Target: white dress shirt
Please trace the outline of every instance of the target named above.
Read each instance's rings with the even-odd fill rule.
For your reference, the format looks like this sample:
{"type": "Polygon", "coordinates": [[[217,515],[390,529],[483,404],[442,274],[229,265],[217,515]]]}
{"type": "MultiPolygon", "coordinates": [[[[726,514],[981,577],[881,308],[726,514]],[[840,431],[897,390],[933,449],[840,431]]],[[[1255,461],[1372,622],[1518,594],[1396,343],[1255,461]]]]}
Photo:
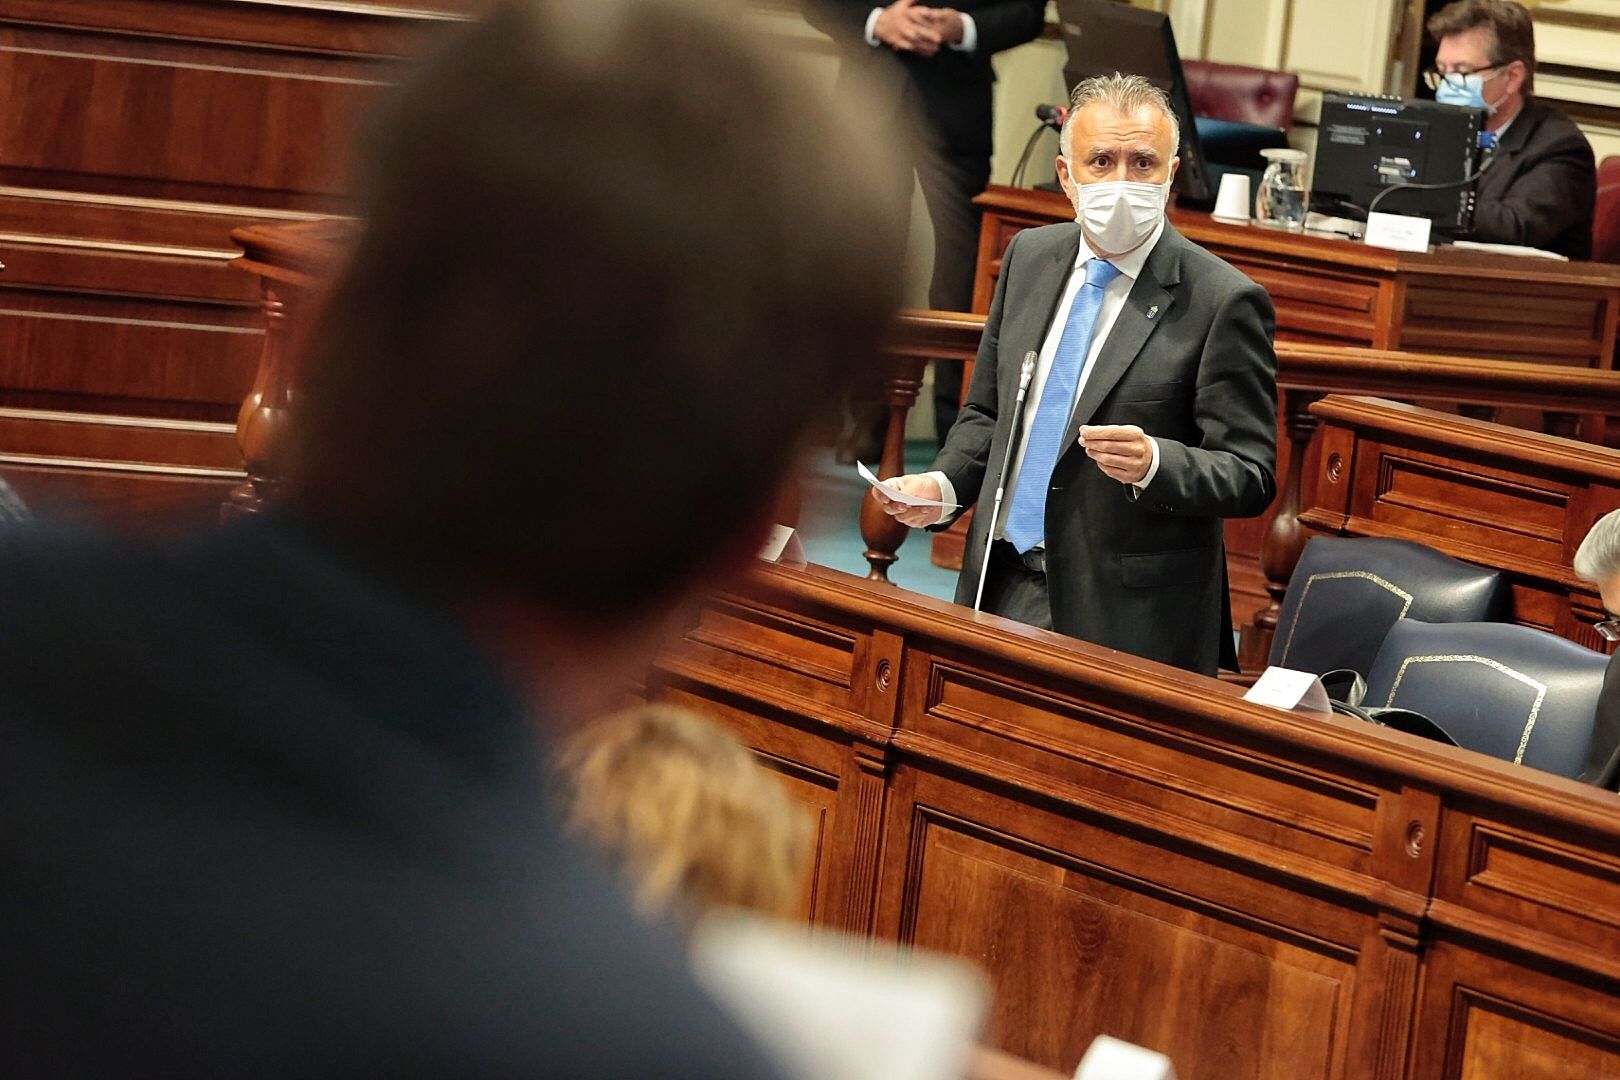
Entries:
{"type": "MultiPolygon", "coordinates": [[[[1003,482],[1005,499],[1010,500],[1015,491],[1030,433],[1039,407],[1045,383],[1074,302],[1085,282],[1084,263],[1096,256],[1082,233],[1076,259],[1038,356],[1037,364],[1023,408],[1020,435],[1013,459],[1003,482]]],[[[1152,250],[1162,235],[1166,223],[1162,218],[1148,239],[1134,250],[1111,261],[1120,273],[1105,287],[1085,364],[1080,372],[1070,410],[1078,400],[1096,364],[1096,360],[1152,250]]],[[[1159,451],[1156,441],[1149,437],[1151,459],[1147,473],[1134,487],[1139,492],[1150,484],[1159,469],[1159,451]]],[[[941,471],[928,474],[940,484],[946,504],[959,503],[953,486],[941,471]]],[[[1005,539],[1004,518],[997,523],[995,538],[1005,539]]]]}

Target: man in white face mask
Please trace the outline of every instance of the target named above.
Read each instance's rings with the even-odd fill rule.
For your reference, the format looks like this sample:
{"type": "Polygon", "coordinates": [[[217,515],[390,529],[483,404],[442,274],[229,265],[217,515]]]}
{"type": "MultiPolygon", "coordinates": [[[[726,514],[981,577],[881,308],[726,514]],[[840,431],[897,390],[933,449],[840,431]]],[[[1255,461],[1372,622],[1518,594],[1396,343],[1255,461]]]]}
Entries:
{"type": "MultiPolygon", "coordinates": [[[[978,503],[956,601],[973,604],[985,570],[982,609],[1205,674],[1236,665],[1225,579],[1223,520],[1260,514],[1275,496],[1276,397],[1273,310],[1265,291],[1230,266],[1179,235],[1164,216],[1177,159],[1178,123],[1164,93],[1138,75],[1087,79],[1076,88],[1056,168],[1078,222],[1025,230],[1006,249],[967,400],[930,472],[889,481],[902,491],[951,503],[978,503]],[[1024,406],[1015,406],[1025,356],[1036,359],[1024,406]],[[992,514],[998,487],[1005,493],[1000,512],[992,514]]],[[[908,507],[879,495],[886,511],[913,527],[939,527],[951,520],[930,508],[908,507]]]]}

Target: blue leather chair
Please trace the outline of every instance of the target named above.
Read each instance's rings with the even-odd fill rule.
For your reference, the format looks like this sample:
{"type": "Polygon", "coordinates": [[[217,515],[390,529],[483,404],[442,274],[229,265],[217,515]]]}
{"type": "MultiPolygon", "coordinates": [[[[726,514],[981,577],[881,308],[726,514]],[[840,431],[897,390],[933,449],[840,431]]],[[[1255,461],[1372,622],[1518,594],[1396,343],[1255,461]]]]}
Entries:
{"type": "Polygon", "coordinates": [[[1462,747],[1571,778],[1581,777],[1592,744],[1595,715],[1609,657],[1542,630],[1505,623],[1430,623],[1402,620],[1390,628],[1369,674],[1365,705],[1411,709],[1430,718],[1462,747]]]}
{"type": "Polygon", "coordinates": [[[1505,616],[1509,597],[1501,572],[1459,561],[1422,545],[1406,541],[1381,538],[1314,537],[1308,542],[1287,589],[1268,663],[1320,675],[1336,669],[1351,669],[1366,677],[1389,629],[1401,618],[1431,622],[1491,621],[1505,616]]]}

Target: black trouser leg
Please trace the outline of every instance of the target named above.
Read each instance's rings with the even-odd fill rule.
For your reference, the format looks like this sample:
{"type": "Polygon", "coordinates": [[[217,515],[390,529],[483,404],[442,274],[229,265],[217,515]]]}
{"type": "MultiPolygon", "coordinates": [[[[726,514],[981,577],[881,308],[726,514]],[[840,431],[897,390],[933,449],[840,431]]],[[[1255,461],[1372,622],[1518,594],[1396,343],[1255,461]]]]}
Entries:
{"type": "MultiPolygon", "coordinates": [[[[935,252],[929,292],[929,306],[937,310],[966,312],[971,309],[980,224],[980,212],[970,201],[987,187],[991,164],[987,155],[954,153],[930,148],[917,161],[916,172],[934,230],[935,252]]],[[[933,400],[940,445],[955,418],[962,393],[961,364],[955,361],[941,361],[934,364],[933,400]]]]}

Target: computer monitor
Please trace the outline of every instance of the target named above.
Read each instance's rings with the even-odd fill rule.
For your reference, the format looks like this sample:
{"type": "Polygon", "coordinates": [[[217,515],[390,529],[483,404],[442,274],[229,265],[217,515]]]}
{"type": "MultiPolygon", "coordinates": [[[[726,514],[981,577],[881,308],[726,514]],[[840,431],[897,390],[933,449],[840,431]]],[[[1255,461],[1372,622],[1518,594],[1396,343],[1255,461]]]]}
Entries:
{"type": "Polygon", "coordinates": [[[1166,14],[1126,5],[1113,0],[1058,0],[1059,17],[1068,56],[1063,75],[1071,88],[1087,77],[1118,73],[1143,75],[1167,93],[1180,125],[1181,145],[1178,151],[1181,161],[1174,187],[1181,205],[1212,207],[1215,191],[1202,151],[1172,28],[1166,14]]]}
{"type": "Polygon", "coordinates": [[[1392,192],[1378,203],[1378,211],[1429,218],[1438,234],[1466,233],[1472,223],[1475,184],[1462,182],[1472,175],[1479,161],[1478,142],[1484,111],[1430,101],[1379,96],[1326,93],[1323,98],[1311,188],[1311,209],[1331,215],[1364,218],[1373,199],[1388,188],[1405,183],[1456,185],[1438,190],[1408,189],[1392,192]]]}

